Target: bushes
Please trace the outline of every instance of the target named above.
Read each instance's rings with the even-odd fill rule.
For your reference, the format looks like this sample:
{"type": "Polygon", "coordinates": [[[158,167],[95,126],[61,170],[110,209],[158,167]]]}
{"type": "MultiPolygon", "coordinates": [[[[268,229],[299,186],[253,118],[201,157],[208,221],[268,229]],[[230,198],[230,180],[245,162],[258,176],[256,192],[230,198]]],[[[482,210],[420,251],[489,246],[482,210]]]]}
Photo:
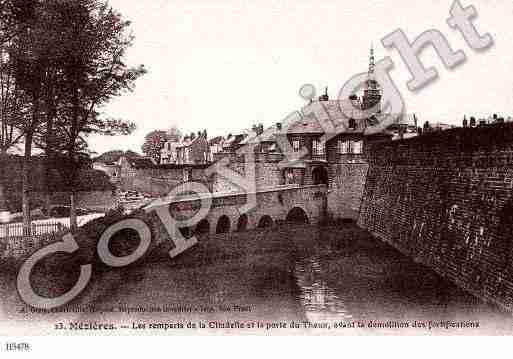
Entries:
{"type": "Polygon", "coordinates": [[[7,276],[11,277],[12,276],[16,276],[22,263],[20,260],[12,257],[4,257],[3,254],[4,249],[2,252],[2,256],[0,256],[0,272],[2,275],[2,277],[7,276]]]}
{"type": "MultiPolygon", "coordinates": [[[[55,167],[49,174],[48,179],[46,169],[47,165],[46,158],[42,156],[34,156],[32,159],[32,169],[30,173],[30,186],[32,191],[42,193],[46,191],[56,192],[59,191],[65,192],[69,189],[68,176],[69,169],[64,158],[55,161],[50,165],[55,167]]],[[[4,172],[5,180],[4,194],[7,200],[10,212],[21,212],[22,183],[22,174],[23,160],[21,156],[10,155],[2,159],[0,166],[4,172]]],[[[95,170],[85,167],[81,169],[77,179],[78,183],[73,186],[75,190],[84,192],[93,191],[107,191],[115,188],[106,174],[102,171],[95,170]]],[[[43,205],[42,201],[36,199],[32,199],[31,208],[35,208],[39,206],[43,205]]]]}

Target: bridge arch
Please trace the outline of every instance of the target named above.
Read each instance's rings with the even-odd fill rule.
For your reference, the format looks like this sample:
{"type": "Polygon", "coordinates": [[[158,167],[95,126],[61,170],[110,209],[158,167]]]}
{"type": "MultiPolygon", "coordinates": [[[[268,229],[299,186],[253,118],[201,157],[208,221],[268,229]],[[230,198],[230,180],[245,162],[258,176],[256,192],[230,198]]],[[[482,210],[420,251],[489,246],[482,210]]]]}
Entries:
{"type": "Polygon", "coordinates": [[[269,228],[273,226],[274,222],[272,218],[268,215],[265,215],[261,217],[258,223],[257,229],[258,228],[269,228]]]}
{"type": "Polygon", "coordinates": [[[288,213],[286,217],[286,222],[293,223],[300,223],[309,224],[309,219],[307,213],[300,207],[293,207],[288,213]]]}
{"type": "Polygon", "coordinates": [[[328,170],[323,166],[317,166],[312,169],[312,181],[314,185],[318,185],[322,184],[327,185],[329,184],[329,177],[328,170]]]}
{"type": "Polygon", "coordinates": [[[247,230],[248,224],[248,218],[247,214],[242,214],[239,218],[237,224],[237,232],[241,232],[247,230]]]}
{"type": "Polygon", "coordinates": [[[207,219],[203,219],[197,224],[195,232],[198,235],[208,235],[210,232],[210,224],[208,220],[207,219]]]}
{"type": "Polygon", "coordinates": [[[226,215],[222,215],[218,220],[216,228],[216,232],[217,234],[224,233],[229,233],[230,231],[231,223],[229,217],[226,215]]]}

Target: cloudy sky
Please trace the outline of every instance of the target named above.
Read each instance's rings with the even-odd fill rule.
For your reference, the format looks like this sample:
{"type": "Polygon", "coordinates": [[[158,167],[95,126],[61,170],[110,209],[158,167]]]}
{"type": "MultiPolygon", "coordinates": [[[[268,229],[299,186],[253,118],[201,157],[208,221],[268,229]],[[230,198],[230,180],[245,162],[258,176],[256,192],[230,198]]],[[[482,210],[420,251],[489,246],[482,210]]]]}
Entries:
{"type": "Polygon", "coordinates": [[[495,112],[505,115],[512,115],[513,89],[511,70],[513,66],[513,33],[511,25],[513,0],[460,0],[463,6],[474,5],[480,16],[473,22],[480,33],[490,33],[496,42],[489,50],[477,53],[470,49],[459,33],[446,24],[452,0],[371,0],[349,1],[345,0],[245,1],[219,0],[110,0],[110,4],[131,22],[136,44],[129,50],[127,62],[134,65],[144,63],[150,72],[138,82],[136,91],[114,101],[103,110],[106,115],[134,121],[139,129],[129,137],[94,137],[90,139],[91,148],[99,153],[115,149],[139,151],[145,134],[154,129],[166,129],[174,125],[186,132],[207,129],[209,136],[235,133],[258,122],[270,125],[282,120],[305,103],[297,94],[302,84],[311,83],[321,92],[327,86],[331,97],[336,97],[342,85],[354,75],[367,70],[370,43],[374,43],[377,61],[388,55],[396,65],[391,75],[406,102],[407,111],[416,113],[421,121],[459,123],[464,115],[487,116],[495,112]],[[380,39],[397,29],[402,29],[411,40],[428,29],[437,29],[446,36],[454,50],[463,49],[468,60],[454,70],[446,70],[432,48],[424,49],[421,58],[427,66],[436,66],[440,79],[414,94],[407,89],[406,83],[411,77],[396,50],[383,48],[380,39]]]}

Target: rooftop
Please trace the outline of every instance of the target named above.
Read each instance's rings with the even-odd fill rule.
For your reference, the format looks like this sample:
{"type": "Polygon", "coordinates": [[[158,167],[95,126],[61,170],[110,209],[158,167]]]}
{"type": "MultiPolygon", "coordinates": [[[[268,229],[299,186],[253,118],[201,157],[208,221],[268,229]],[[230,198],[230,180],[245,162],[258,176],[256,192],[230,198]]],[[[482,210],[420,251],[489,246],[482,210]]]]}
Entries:
{"type": "Polygon", "coordinates": [[[209,145],[213,145],[222,143],[224,141],[224,137],[222,136],[218,136],[213,138],[208,141],[209,145]]]}

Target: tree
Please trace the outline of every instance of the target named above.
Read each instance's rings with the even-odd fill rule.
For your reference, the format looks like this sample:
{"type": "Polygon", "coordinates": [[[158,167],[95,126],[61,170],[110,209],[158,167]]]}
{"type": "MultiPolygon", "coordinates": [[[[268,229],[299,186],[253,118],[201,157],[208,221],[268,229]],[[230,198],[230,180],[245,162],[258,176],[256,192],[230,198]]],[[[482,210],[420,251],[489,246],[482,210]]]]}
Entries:
{"type": "Polygon", "coordinates": [[[182,134],[180,130],[175,126],[172,126],[167,132],[166,136],[168,141],[173,142],[178,142],[181,140],[182,136],[182,134]]]}
{"type": "MultiPolygon", "coordinates": [[[[68,26],[68,36],[65,40],[65,60],[62,65],[65,93],[67,95],[62,113],[63,122],[61,127],[67,138],[65,151],[71,161],[75,161],[82,135],[97,133],[105,135],[128,135],[135,129],[135,125],[118,119],[104,119],[98,111],[112,99],[134,89],[136,80],[146,72],[144,66],[128,67],[124,61],[127,49],[132,46],[134,38],[129,32],[130,22],[123,20],[121,15],[100,0],[78,0],[71,2],[61,0],[57,9],[68,26]]],[[[74,190],[78,169],[74,167],[70,175],[71,227],[76,227],[76,218],[74,208],[74,190]]]]}
{"type": "Polygon", "coordinates": [[[0,154],[5,155],[9,149],[19,143],[23,136],[18,129],[23,116],[21,107],[23,99],[23,95],[17,86],[14,76],[14,70],[12,65],[9,61],[8,55],[5,47],[0,47],[0,154]]]}
{"type": "Polygon", "coordinates": [[[143,145],[141,147],[142,152],[147,156],[151,158],[157,162],[155,163],[161,163],[161,151],[164,147],[164,145],[168,139],[168,135],[166,131],[160,130],[154,130],[147,134],[145,137],[143,145]]]}
{"type": "MultiPolygon", "coordinates": [[[[15,78],[14,67],[9,60],[8,47],[9,49],[9,41],[7,37],[8,29],[0,30],[0,35],[3,35],[0,44],[0,163],[6,161],[8,151],[19,143],[23,137],[23,133],[18,130],[19,125],[22,120],[23,115],[22,111],[23,95],[16,83],[15,78]]],[[[5,179],[5,173],[1,170],[0,177],[0,213],[8,209],[7,202],[4,197],[5,179]]],[[[0,3],[0,11],[7,19],[11,18],[5,10],[5,3],[0,3]]],[[[0,21],[0,25],[5,25],[3,21],[0,21]]]]}
{"type": "MultiPolygon", "coordinates": [[[[117,119],[106,118],[99,112],[111,99],[133,89],[137,79],[146,72],[143,66],[129,68],[124,62],[126,50],[133,44],[133,38],[128,32],[130,23],[122,19],[121,15],[101,0],[11,0],[8,13],[13,20],[0,22],[0,29],[10,29],[9,35],[1,34],[0,39],[7,39],[9,60],[14,69],[16,85],[23,93],[25,115],[17,128],[24,136],[23,204],[24,227],[28,233],[30,228],[29,187],[28,176],[33,142],[45,149],[49,166],[57,154],[66,156],[69,165],[68,186],[72,205],[71,216],[71,228],[76,227],[74,204],[75,185],[81,155],[88,152],[86,139],[88,135],[95,133],[107,135],[130,134],[136,125],[117,119]]],[[[0,11],[5,12],[0,5],[0,11]]]]}
{"type": "Polygon", "coordinates": [[[123,156],[130,160],[133,159],[138,159],[142,157],[141,155],[135,152],[129,150],[125,152],[121,150],[112,150],[114,151],[109,151],[102,154],[95,158],[94,161],[97,161],[105,163],[112,163],[116,162],[123,156]]]}
{"type": "Polygon", "coordinates": [[[8,6],[11,10],[8,15],[3,21],[10,22],[11,28],[4,24],[0,27],[6,31],[1,37],[6,41],[2,44],[7,47],[9,62],[13,69],[16,85],[23,94],[25,114],[18,127],[19,131],[24,135],[24,155],[22,177],[23,186],[22,201],[24,235],[30,235],[30,178],[32,147],[33,138],[41,123],[41,113],[43,93],[43,82],[46,75],[50,73],[51,59],[50,42],[51,34],[45,32],[43,28],[38,25],[38,17],[43,19],[44,13],[35,0],[27,1],[11,1],[8,6]]]}

